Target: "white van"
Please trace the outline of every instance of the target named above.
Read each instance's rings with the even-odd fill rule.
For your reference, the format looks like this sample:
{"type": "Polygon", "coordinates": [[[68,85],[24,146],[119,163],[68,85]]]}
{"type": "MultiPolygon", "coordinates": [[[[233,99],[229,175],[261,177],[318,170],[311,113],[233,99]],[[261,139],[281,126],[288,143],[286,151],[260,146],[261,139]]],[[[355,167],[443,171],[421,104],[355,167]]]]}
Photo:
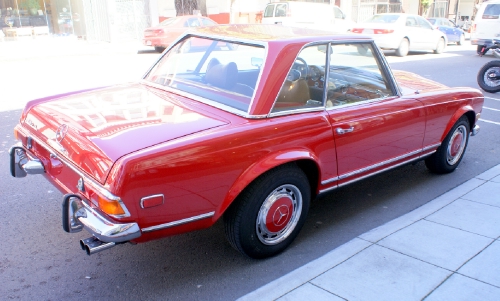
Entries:
{"type": "Polygon", "coordinates": [[[267,24],[279,24],[287,26],[291,26],[317,29],[331,31],[337,33],[344,33],[351,30],[354,24],[354,22],[346,18],[346,14],[337,6],[325,3],[300,2],[292,1],[281,1],[267,4],[262,19],[262,23],[267,24]]]}
{"type": "Polygon", "coordinates": [[[480,53],[483,48],[487,49],[493,44],[493,40],[500,40],[500,0],[495,0],[491,1],[486,1],[482,3],[478,10],[475,18],[471,28],[471,41],[470,39],[472,45],[478,45],[477,52],[480,53]]]}

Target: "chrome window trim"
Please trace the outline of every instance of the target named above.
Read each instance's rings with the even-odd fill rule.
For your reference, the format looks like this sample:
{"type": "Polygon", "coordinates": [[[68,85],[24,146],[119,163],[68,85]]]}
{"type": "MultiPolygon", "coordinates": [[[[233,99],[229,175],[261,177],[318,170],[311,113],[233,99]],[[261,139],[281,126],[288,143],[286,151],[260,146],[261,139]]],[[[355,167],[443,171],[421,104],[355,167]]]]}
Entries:
{"type": "MultiPolygon", "coordinates": [[[[327,107],[326,110],[329,111],[333,111],[331,110],[346,108],[351,107],[368,104],[385,101],[391,99],[391,98],[395,99],[399,98],[396,96],[391,96],[389,97],[377,98],[363,101],[335,106],[327,107]]],[[[402,112],[400,111],[399,111],[397,112],[402,112]]]]}
{"type": "Polygon", "coordinates": [[[324,111],[324,107],[322,106],[320,107],[303,108],[286,111],[283,111],[271,113],[268,115],[265,116],[272,118],[271,117],[285,116],[303,113],[314,112],[319,112],[324,111]]]}
{"type": "Polygon", "coordinates": [[[406,164],[413,161],[418,161],[435,152],[435,150],[434,150],[427,152],[415,158],[412,158],[404,161],[392,166],[389,166],[385,168],[365,175],[361,177],[357,178],[351,180],[338,185],[334,186],[321,190],[320,190],[318,194],[322,194],[324,193],[344,186],[364,179],[369,177],[389,170],[406,164]]]}
{"type": "Polygon", "coordinates": [[[188,218],[158,225],[145,228],[144,228],[140,231],[145,232],[150,232],[160,230],[177,226],[192,222],[198,221],[204,219],[214,216],[215,212],[216,211],[211,212],[188,218]]]}
{"type": "Polygon", "coordinates": [[[60,156],[55,152],[53,152],[51,147],[37,137],[31,135],[25,131],[23,127],[19,127],[18,130],[22,132],[25,137],[30,137],[38,144],[49,152],[51,157],[57,159],[63,163],[64,165],[68,167],[84,180],[85,184],[89,185],[93,189],[103,195],[107,198],[118,202],[126,214],[120,215],[106,214],[112,217],[118,218],[131,217],[130,213],[120,197],[116,196],[103,187],[100,183],[86,175],[76,167],[68,160],[62,156],[60,156]]]}
{"type": "MultiPolygon", "coordinates": [[[[379,63],[378,67],[380,68],[387,81],[389,81],[388,85],[393,95],[391,95],[357,103],[342,105],[340,106],[326,107],[327,97],[327,84],[330,68],[326,68],[326,66],[330,66],[331,55],[329,50],[326,54],[325,77],[323,101],[323,109],[329,110],[333,108],[339,108],[349,106],[353,106],[362,103],[364,104],[388,99],[389,98],[397,98],[402,96],[402,93],[392,72],[389,73],[390,67],[380,49],[373,40],[355,40],[325,40],[312,42],[304,45],[299,51],[296,58],[304,48],[316,45],[322,45],[327,44],[327,47],[333,47],[334,45],[351,44],[370,44],[371,48],[374,52],[374,60],[379,63]]],[[[269,115],[269,117],[274,117],[276,112],[272,112],[279,96],[279,92],[278,92],[271,108],[269,115]]],[[[281,111],[278,116],[286,115],[282,112],[288,112],[291,114],[302,113],[295,110],[288,111],[281,111]]],[[[281,84],[280,92],[286,80],[281,84]]],[[[292,66],[290,66],[288,72],[290,72],[292,66]]]]}
{"type": "Polygon", "coordinates": [[[158,197],[162,197],[162,204],[164,204],[164,202],[165,198],[163,194],[155,194],[157,195],[152,195],[145,197],[141,198],[140,203],[140,207],[143,209],[145,209],[144,204],[143,206],[144,201],[145,201],[149,199],[158,197]]]}

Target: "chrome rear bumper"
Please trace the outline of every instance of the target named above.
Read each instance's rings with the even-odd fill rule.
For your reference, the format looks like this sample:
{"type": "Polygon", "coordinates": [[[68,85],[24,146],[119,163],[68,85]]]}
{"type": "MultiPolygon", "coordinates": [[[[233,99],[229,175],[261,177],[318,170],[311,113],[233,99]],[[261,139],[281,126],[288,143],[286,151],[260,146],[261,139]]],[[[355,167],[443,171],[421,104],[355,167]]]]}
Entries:
{"type": "Polygon", "coordinates": [[[43,165],[39,159],[30,157],[20,142],[10,148],[9,152],[10,158],[10,171],[12,176],[17,178],[26,177],[27,174],[41,174],[45,173],[45,169],[43,165]]]}
{"type": "Polygon", "coordinates": [[[66,232],[71,233],[79,232],[84,228],[100,241],[118,243],[126,242],[141,236],[141,231],[137,223],[114,223],[92,208],[77,195],[73,194],[68,194],[64,196],[62,205],[63,209],[62,216],[63,224],[63,228],[66,232]]]}

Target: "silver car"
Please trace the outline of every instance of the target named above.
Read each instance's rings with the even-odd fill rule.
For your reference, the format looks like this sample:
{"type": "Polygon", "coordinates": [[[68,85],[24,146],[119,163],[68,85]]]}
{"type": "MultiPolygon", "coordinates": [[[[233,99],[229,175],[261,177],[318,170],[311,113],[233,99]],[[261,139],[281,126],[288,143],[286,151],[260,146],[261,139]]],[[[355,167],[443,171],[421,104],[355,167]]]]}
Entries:
{"type": "Polygon", "coordinates": [[[397,56],[406,56],[409,51],[434,51],[434,53],[441,53],[444,49],[447,43],[446,34],[435,28],[424,18],[417,15],[398,13],[390,13],[386,14],[376,14],[366,21],[362,23],[358,23],[352,30],[353,33],[357,33],[369,36],[374,39],[377,45],[382,49],[395,50],[397,56]]]}

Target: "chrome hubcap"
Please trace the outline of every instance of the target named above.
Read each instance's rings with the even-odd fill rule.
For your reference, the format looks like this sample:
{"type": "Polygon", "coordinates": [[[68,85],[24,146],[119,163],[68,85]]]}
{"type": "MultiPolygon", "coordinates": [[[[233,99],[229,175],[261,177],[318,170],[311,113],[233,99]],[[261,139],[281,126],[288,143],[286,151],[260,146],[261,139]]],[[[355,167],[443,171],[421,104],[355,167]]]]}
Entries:
{"type": "Polygon", "coordinates": [[[465,125],[460,125],[454,132],[449,142],[447,149],[447,161],[449,165],[453,165],[457,163],[461,157],[465,149],[465,145],[467,140],[467,131],[465,125]]]}
{"type": "Polygon", "coordinates": [[[490,78],[495,76],[495,72],[498,73],[500,72],[500,67],[492,67],[487,70],[484,75],[484,80],[485,84],[491,87],[496,87],[500,85],[500,80],[494,80],[490,78]]]}
{"type": "Polygon", "coordinates": [[[286,184],[279,187],[269,194],[259,210],[256,222],[256,232],[259,239],[264,245],[274,245],[279,243],[288,238],[295,228],[302,212],[302,196],[299,189],[295,186],[290,184],[286,184]]]}

